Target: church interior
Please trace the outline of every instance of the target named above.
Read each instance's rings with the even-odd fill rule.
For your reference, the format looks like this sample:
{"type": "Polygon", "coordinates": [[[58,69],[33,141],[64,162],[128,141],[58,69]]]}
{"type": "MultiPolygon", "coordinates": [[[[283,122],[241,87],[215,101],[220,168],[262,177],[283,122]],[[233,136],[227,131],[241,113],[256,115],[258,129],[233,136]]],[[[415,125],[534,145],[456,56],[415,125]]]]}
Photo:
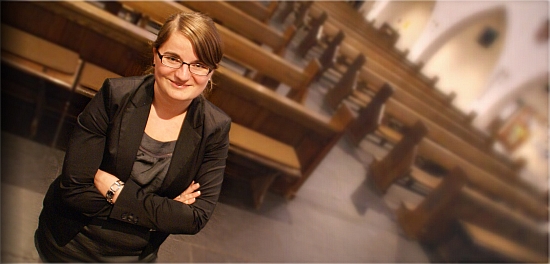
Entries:
{"type": "Polygon", "coordinates": [[[230,148],[220,200],[207,226],[197,235],[171,235],[160,249],[158,262],[280,262],[369,263],[492,262],[549,263],[548,114],[548,70],[549,6],[547,1],[234,1],[1,1],[2,99],[1,262],[40,262],[32,239],[47,187],[60,173],[68,140],[77,117],[107,78],[141,75],[151,63],[151,46],[162,23],[173,12],[198,11],[213,17],[224,43],[224,58],[213,76],[213,90],[204,96],[231,117],[230,148]]]}

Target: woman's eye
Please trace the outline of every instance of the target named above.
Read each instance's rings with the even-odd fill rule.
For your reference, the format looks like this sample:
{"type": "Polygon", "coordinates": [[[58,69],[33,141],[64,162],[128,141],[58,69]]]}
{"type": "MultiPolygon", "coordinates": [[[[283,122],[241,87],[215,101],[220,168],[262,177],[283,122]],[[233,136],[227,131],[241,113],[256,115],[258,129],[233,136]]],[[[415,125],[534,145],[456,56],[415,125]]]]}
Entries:
{"type": "Polygon", "coordinates": [[[180,60],[178,58],[174,57],[164,57],[167,59],[171,62],[180,62],[180,60]]]}
{"type": "Polygon", "coordinates": [[[207,69],[208,67],[204,65],[199,63],[196,63],[191,65],[193,67],[199,68],[203,68],[207,69]]]}

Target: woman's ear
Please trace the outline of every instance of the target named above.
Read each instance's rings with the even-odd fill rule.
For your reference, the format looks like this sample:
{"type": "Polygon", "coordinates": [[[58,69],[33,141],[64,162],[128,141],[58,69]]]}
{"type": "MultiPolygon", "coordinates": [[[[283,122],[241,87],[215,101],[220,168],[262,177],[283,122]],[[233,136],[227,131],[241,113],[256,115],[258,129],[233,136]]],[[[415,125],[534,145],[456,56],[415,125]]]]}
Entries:
{"type": "Polygon", "coordinates": [[[152,64],[153,68],[155,66],[155,62],[156,48],[154,47],[153,46],[152,50],[153,58],[152,56],[153,59],[152,64]]]}

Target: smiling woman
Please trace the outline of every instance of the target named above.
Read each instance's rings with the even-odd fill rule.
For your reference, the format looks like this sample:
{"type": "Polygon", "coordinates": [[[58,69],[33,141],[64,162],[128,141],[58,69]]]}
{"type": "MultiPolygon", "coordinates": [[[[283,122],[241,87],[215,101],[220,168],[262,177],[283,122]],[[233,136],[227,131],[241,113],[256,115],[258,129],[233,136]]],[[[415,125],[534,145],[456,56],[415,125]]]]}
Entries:
{"type": "Polygon", "coordinates": [[[46,195],[35,236],[36,247],[43,261],[48,262],[149,262],[155,260],[160,246],[169,234],[197,234],[211,217],[220,193],[229,145],[230,118],[207,100],[202,94],[222,57],[222,44],[212,19],[199,13],[180,13],[170,17],[162,27],[152,47],[153,65],[148,74],[142,76],[107,79],[99,91],[79,116],[67,150],[62,172],[50,186],[46,195]]]}

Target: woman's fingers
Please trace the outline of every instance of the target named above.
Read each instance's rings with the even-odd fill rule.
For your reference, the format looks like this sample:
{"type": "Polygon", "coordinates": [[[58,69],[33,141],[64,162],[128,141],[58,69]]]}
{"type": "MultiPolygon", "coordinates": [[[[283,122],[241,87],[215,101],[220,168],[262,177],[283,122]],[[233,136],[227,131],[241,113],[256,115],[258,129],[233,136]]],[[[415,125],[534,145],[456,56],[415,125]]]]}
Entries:
{"type": "Polygon", "coordinates": [[[194,180],[189,187],[182,193],[182,195],[186,194],[190,194],[194,192],[199,189],[200,185],[199,183],[195,183],[194,180]]]}
{"type": "Polygon", "coordinates": [[[195,202],[196,201],[196,197],[200,196],[201,192],[196,190],[201,186],[197,183],[193,182],[183,193],[177,196],[174,200],[181,202],[185,204],[191,204],[195,202]]]}

